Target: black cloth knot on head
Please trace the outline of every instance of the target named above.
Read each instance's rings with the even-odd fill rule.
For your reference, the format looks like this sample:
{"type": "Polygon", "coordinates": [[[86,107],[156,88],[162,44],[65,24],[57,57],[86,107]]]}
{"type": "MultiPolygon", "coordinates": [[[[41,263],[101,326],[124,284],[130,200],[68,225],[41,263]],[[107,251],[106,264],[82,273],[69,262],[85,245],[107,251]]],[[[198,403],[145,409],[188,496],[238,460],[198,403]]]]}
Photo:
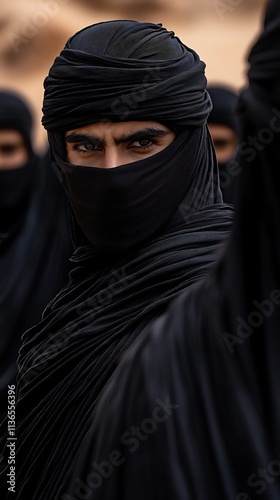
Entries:
{"type": "Polygon", "coordinates": [[[205,123],[211,108],[211,102],[206,89],[205,65],[194,51],[186,46],[174,34],[157,24],[126,20],[105,22],[88,26],[69,39],[64,49],[56,59],[44,83],[45,93],[43,105],[43,126],[48,130],[69,130],[73,127],[78,127],[105,120],[111,122],[142,120],[154,120],[160,122],[173,123],[183,127],[200,126],[205,123]]]}

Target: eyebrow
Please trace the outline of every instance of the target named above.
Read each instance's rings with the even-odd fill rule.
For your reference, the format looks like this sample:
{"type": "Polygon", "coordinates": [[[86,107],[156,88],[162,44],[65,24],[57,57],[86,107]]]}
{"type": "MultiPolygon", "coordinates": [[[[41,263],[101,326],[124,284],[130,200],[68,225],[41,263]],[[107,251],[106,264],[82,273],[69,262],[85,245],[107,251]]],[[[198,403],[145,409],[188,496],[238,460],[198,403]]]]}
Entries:
{"type": "MultiPolygon", "coordinates": [[[[134,132],[130,134],[123,134],[118,137],[113,138],[116,145],[127,142],[132,142],[155,137],[163,137],[171,133],[169,132],[171,131],[158,128],[149,127],[144,129],[134,132]]],[[[65,136],[66,142],[71,143],[77,143],[82,142],[86,140],[90,142],[91,144],[99,146],[104,146],[105,144],[104,140],[92,134],[84,133],[84,134],[73,132],[65,136]]]]}

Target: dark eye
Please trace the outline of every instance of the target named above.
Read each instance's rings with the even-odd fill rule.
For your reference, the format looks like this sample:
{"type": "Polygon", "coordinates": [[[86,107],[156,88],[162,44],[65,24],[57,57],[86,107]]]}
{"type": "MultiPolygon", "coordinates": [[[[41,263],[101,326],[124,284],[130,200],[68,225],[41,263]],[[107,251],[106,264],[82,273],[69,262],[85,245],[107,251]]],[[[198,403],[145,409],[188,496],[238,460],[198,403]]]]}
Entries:
{"type": "Polygon", "coordinates": [[[155,144],[156,142],[157,141],[153,140],[146,138],[148,139],[143,139],[136,141],[132,142],[129,146],[131,148],[145,149],[149,148],[155,144]]]}
{"type": "Polygon", "coordinates": [[[4,144],[0,145],[0,152],[5,155],[10,155],[14,153],[21,148],[21,144],[13,143],[6,143],[8,144],[4,144]]]}
{"type": "Polygon", "coordinates": [[[228,146],[230,142],[228,139],[215,139],[214,142],[214,146],[218,148],[224,148],[228,146]]]}
{"type": "Polygon", "coordinates": [[[73,150],[83,153],[89,153],[93,151],[97,151],[101,149],[99,146],[86,142],[88,143],[77,143],[73,145],[73,150]]]}

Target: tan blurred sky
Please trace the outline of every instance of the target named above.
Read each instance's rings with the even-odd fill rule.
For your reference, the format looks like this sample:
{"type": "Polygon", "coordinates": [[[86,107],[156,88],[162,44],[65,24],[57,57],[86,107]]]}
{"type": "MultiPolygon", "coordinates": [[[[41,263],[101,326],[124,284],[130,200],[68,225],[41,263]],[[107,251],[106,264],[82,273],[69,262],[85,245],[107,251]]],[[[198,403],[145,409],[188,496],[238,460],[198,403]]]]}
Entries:
{"type": "Polygon", "coordinates": [[[135,19],[161,23],[168,29],[174,31],[184,43],[195,50],[206,64],[206,73],[209,83],[219,82],[229,84],[237,89],[246,82],[246,55],[261,27],[263,8],[267,0],[111,0],[0,0],[0,88],[11,88],[21,93],[29,102],[34,112],[36,121],[35,134],[36,145],[41,151],[46,145],[46,135],[41,125],[41,110],[43,95],[43,81],[55,57],[63,47],[68,37],[83,27],[96,22],[114,19],[135,19]]]}

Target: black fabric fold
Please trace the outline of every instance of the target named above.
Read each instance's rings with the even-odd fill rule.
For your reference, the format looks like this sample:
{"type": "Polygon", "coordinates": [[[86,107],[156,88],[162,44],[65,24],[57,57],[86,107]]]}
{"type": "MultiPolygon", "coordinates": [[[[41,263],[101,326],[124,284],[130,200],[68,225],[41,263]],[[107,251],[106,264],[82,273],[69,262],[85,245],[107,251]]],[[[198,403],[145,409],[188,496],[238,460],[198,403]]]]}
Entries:
{"type": "Polygon", "coordinates": [[[17,498],[27,497],[33,499],[59,498],[80,443],[92,420],[92,414],[101,391],[126,349],[152,320],[165,311],[167,304],[185,288],[191,286],[207,273],[230,230],[233,211],[218,204],[208,206],[189,216],[189,221],[184,220],[138,251],[117,262],[109,268],[101,267],[102,256],[90,246],[77,249],[72,259],[75,266],[71,273],[71,281],[49,305],[45,312],[43,322],[25,333],[19,359],[19,400],[17,406],[17,432],[21,439],[17,446],[17,459],[20,465],[17,475],[17,498]]]}

